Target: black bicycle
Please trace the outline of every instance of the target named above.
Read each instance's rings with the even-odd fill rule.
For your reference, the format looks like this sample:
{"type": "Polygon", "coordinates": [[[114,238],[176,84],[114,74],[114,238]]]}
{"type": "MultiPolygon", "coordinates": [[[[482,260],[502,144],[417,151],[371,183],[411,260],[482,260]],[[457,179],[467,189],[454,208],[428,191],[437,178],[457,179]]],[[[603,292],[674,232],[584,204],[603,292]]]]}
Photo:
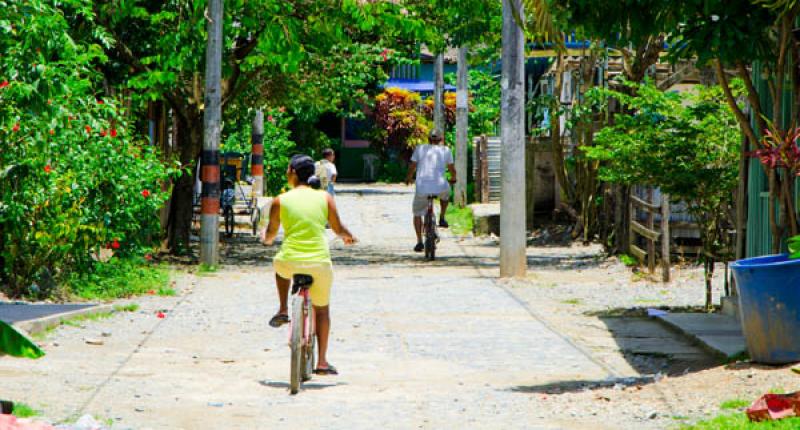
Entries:
{"type": "Polygon", "coordinates": [[[426,212],[424,218],[423,227],[425,258],[430,261],[435,260],[436,245],[439,241],[439,237],[437,231],[436,218],[434,208],[434,201],[436,196],[431,194],[428,198],[428,203],[426,212]]]}

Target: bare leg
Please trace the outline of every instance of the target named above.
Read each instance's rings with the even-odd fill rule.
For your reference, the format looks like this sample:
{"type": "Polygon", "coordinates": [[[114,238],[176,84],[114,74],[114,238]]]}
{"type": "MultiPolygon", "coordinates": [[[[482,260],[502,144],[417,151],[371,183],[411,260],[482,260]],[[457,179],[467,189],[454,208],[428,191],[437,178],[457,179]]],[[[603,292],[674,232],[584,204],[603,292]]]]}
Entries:
{"type": "Polygon", "coordinates": [[[422,217],[418,216],[414,216],[413,222],[414,224],[415,231],[417,238],[417,243],[422,243],[422,217]]]}
{"type": "Polygon", "coordinates": [[[327,357],[326,356],[328,344],[330,325],[329,306],[320,307],[314,306],[313,307],[315,313],[316,331],[318,346],[318,357],[317,368],[323,369],[328,367],[327,357]]]}
{"type": "Polygon", "coordinates": [[[449,205],[449,201],[444,200],[440,199],[440,220],[444,220],[448,205],[449,205]]]}
{"type": "Polygon", "coordinates": [[[291,280],[283,278],[276,274],[276,282],[279,298],[280,305],[278,313],[284,315],[288,315],[288,296],[291,280]]]}

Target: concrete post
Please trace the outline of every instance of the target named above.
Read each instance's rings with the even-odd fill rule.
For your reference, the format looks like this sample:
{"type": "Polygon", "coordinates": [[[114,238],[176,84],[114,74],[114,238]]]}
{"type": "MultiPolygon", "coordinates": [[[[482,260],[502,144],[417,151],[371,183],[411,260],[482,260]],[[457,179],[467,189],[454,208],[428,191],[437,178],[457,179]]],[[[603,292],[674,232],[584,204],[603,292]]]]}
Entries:
{"type": "Polygon", "coordinates": [[[439,131],[443,137],[445,130],[445,124],[443,104],[444,81],[443,78],[444,56],[443,52],[435,55],[434,70],[434,129],[439,131]]]}
{"type": "Polygon", "coordinates": [[[263,146],[264,124],[264,116],[262,110],[256,110],[255,117],[252,125],[251,142],[252,140],[251,161],[251,174],[253,177],[252,193],[254,198],[262,197],[264,195],[263,160],[264,149],[263,146]]]}
{"type": "Polygon", "coordinates": [[[503,0],[503,14],[501,96],[502,186],[500,232],[500,277],[525,277],[527,267],[526,250],[526,197],[524,192],[525,176],[525,129],[524,44],[524,35],[515,18],[515,13],[524,18],[524,13],[520,0],[503,0]]]}
{"type": "Polygon", "coordinates": [[[210,0],[208,5],[209,9],[209,20],[207,28],[208,37],[207,41],[205,85],[204,134],[202,157],[201,229],[200,236],[200,262],[209,266],[216,266],[218,262],[218,249],[220,194],[220,176],[219,149],[221,118],[221,76],[223,0],[210,0]]]}
{"type": "Polygon", "coordinates": [[[464,207],[467,202],[467,185],[468,129],[468,77],[467,48],[463,46],[458,49],[457,86],[456,101],[456,158],[455,162],[456,174],[456,181],[454,193],[454,202],[457,207],[464,207]]]}

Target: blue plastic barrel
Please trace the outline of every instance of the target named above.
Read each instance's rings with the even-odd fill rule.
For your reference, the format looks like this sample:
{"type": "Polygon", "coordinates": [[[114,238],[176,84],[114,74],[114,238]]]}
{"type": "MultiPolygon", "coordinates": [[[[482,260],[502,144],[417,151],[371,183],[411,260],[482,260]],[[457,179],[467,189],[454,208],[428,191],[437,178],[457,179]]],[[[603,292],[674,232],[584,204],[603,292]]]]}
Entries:
{"type": "Polygon", "coordinates": [[[741,322],[750,358],[756,362],[770,364],[782,364],[800,361],[800,259],[789,260],[787,254],[758,257],[740,260],[731,264],[739,295],[741,322]]]}

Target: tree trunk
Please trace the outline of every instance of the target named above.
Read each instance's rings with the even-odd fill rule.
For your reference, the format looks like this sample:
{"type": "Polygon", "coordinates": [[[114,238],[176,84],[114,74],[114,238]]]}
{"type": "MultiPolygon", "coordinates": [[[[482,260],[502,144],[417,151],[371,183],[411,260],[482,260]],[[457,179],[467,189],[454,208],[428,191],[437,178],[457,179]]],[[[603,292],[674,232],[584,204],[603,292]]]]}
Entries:
{"type": "Polygon", "coordinates": [[[176,115],[175,123],[178,147],[180,151],[180,163],[188,170],[175,181],[171,197],[168,227],[168,245],[172,253],[181,255],[189,251],[189,239],[192,223],[194,200],[194,187],[196,179],[196,165],[202,143],[202,123],[199,116],[194,116],[189,122],[176,115]]]}

